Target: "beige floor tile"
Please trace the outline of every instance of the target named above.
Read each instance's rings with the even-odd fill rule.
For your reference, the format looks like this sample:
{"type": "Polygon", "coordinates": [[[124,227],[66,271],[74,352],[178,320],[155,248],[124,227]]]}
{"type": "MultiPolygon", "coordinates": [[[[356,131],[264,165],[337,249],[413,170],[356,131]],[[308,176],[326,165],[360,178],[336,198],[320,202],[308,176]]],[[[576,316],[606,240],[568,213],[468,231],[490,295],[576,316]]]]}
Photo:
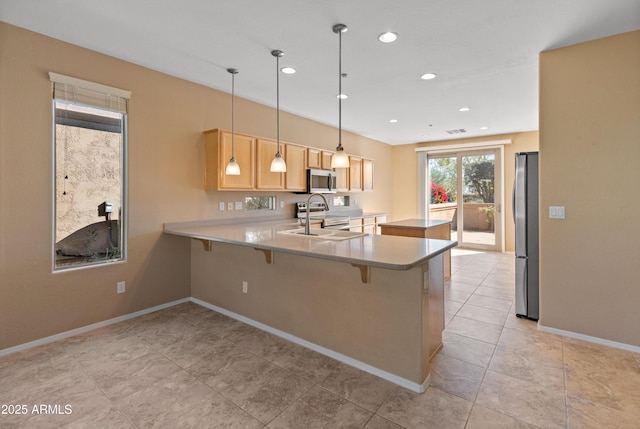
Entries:
{"type": "Polygon", "coordinates": [[[218,336],[210,332],[202,331],[168,346],[158,348],[158,352],[163,355],[182,368],[187,368],[193,365],[209,354],[216,343],[220,343],[224,341],[218,336]]]}
{"type": "Polygon", "coordinates": [[[438,354],[430,362],[431,386],[460,397],[469,401],[474,401],[481,384],[485,371],[484,367],[471,364],[443,354],[438,354]]]}
{"type": "Polygon", "coordinates": [[[184,371],[180,371],[167,377],[160,382],[126,396],[119,396],[114,402],[128,419],[138,427],[152,427],[159,428],[172,427],[171,423],[178,417],[185,414],[195,408],[204,407],[216,398],[218,394],[184,371]]]}
{"type": "Polygon", "coordinates": [[[461,303],[465,303],[471,296],[472,292],[461,290],[445,290],[444,297],[445,295],[445,301],[453,301],[461,303]]]}
{"type": "Polygon", "coordinates": [[[286,409],[311,388],[313,384],[294,375],[289,371],[270,363],[266,368],[259,371],[255,371],[239,382],[220,392],[226,397],[241,408],[262,422],[267,424],[286,409]]]}
{"type": "Polygon", "coordinates": [[[501,335],[502,327],[500,326],[462,317],[458,313],[446,328],[447,332],[471,338],[493,344],[497,343],[501,335]]]}
{"type": "Polygon", "coordinates": [[[154,353],[145,355],[133,360],[120,362],[114,361],[96,363],[87,363],[83,364],[85,370],[105,393],[109,398],[113,399],[131,394],[134,392],[148,388],[160,383],[169,376],[179,372],[181,369],[175,364],[160,354],[154,353]]]}
{"type": "Polygon", "coordinates": [[[256,419],[222,396],[217,394],[208,397],[208,401],[203,401],[185,413],[176,417],[168,423],[167,427],[184,429],[219,428],[258,429],[265,427],[263,423],[256,419]]]}
{"type": "Polygon", "coordinates": [[[511,300],[507,300],[503,299],[480,295],[475,293],[468,299],[467,303],[473,305],[487,308],[499,311],[503,311],[507,312],[511,307],[511,300]]]}
{"type": "Polygon", "coordinates": [[[508,313],[508,316],[505,322],[505,327],[518,330],[525,332],[535,332],[538,330],[538,326],[537,322],[528,319],[517,317],[515,314],[515,309],[512,305],[508,313]]]}
{"type": "Polygon", "coordinates": [[[320,384],[338,368],[339,362],[326,356],[312,350],[293,343],[288,343],[285,349],[280,350],[277,355],[273,357],[271,361],[277,365],[290,371],[295,375],[317,384],[320,384]]]}
{"type": "Polygon", "coordinates": [[[634,354],[630,352],[568,338],[563,340],[563,345],[567,394],[573,397],[579,398],[640,417],[640,374],[634,354]]]}
{"type": "Polygon", "coordinates": [[[636,415],[628,414],[618,410],[610,408],[600,404],[596,404],[569,396],[568,399],[568,429],[599,429],[603,428],[614,429],[637,429],[640,425],[640,418],[636,415]]]}
{"type": "Polygon", "coordinates": [[[368,420],[372,417],[373,413],[364,409],[341,397],[316,386],[312,388],[268,425],[269,429],[292,429],[303,428],[307,429],[334,428],[362,428],[368,420]]]}
{"type": "Polygon", "coordinates": [[[473,403],[435,388],[430,387],[421,395],[402,388],[396,389],[381,407],[378,413],[382,417],[406,428],[464,428],[473,403]]]}
{"type": "Polygon", "coordinates": [[[479,405],[474,405],[465,429],[544,429],[539,426],[533,425],[516,419],[516,418],[509,416],[479,405]]]}
{"type": "Polygon", "coordinates": [[[495,351],[489,366],[489,370],[516,378],[531,383],[535,383],[555,391],[564,391],[564,372],[562,364],[562,351],[542,351],[535,348],[535,345],[529,345],[522,348],[515,348],[502,346],[498,345],[495,351]]]}
{"type": "Polygon", "coordinates": [[[445,283],[445,294],[448,290],[453,291],[462,291],[472,293],[478,288],[478,285],[460,282],[453,279],[445,283]]]}
{"type": "Polygon", "coordinates": [[[502,327],[506,320],[508,313],[504,311],[495,310],[483,307],[479,307],[469,304],[465,304],[457,313],[458,316],[479,321],[496,325],[502,327]]]}
{"type": "Polygon", "coordinates": [[[445,296],[444,307],[445,305],[445,311],[455,315],[464,304],[464,302],[456,301],[448,299],[447,300],[445,296]]]}
{"type": "Polygon", "coordinates": [[[135,429],[135,427],[127,417],[115,408],[106,408],[93,413],[85,413],[81,418],[70,423],[64,426],[64,429],[86,429],[90,428],[103,429],[135,429]]]}
{"type": "Polygon", "coordinates": [[[229,332],[224,338],[235,343],[237,346],[268,360],[272,360],[281,355],[291,343],[276,336],[248,325],[241,325],[241,326],[229,332]]]}
{"type": "Polygon", "coordinates": [[[483,273],[478,274],[475,272],[463,269],[458,271],[452,275],[452,281],[463,283],[467,283],[467,284],[479,286],[487,275],[483,273]]]}
{"type": "Polygon", "coordinates": [[[363,429],[404,429],[404,428],[377,415],[374,415],[369,421],[363,429]]]}
{"type": "Polygon", "coordinates": [[[486,368],[490,362],[496,345],[455,334],[446,330],[443,334],[443,347],[439,353],[456,358],[465,362],[486,368]]]}
{"type": "Polygon", "coordinates": [[[513,301],[515,296],[515,290],[511,288],[504,288],[491,286],[487,286],[483,284],[476,289],[475,294],[478,295],[491,297],[500,299],[504,300],[513,301]]]}
{"type": "Polygon", "coordinates": [[[375,412],[397,386],[390,382],[345,364],[339,363],[335,370],[323,381],[322,387],[364,408],[375,412]]]}
{"type": "Polygon", "coordinates": [[[488,370],[479,391],[475,403],[531,424],[537,425],[547,429],[558,428],[564,428],[566,424],[566,418],[564,390],[553,390],[536,383],[531,383],[512,377],[488,370]]]}
{"type": "Polygon", "coordinates": [[[254,373],[263,371],[270,367],[271,363],[266,360],[238,347],[234,344],[229,342],[222,342],[211,349],[212,351],[196,363],[186,369],[191,374],[212,388],[219,392],[223,391],[240,382],[254,373]]]}

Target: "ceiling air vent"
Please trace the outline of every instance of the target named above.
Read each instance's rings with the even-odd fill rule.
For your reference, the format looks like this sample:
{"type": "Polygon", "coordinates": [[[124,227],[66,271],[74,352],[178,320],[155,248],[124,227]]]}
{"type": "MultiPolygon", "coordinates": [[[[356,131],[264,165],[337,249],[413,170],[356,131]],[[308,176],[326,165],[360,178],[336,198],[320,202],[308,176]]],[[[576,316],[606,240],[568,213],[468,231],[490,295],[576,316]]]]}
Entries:
{"type": "Polygon", "coordinates": [[[447,130],[446,132],[449,134],[460,134],[468,132],[464,129],[454,129],[452,130],[447,130]]]}

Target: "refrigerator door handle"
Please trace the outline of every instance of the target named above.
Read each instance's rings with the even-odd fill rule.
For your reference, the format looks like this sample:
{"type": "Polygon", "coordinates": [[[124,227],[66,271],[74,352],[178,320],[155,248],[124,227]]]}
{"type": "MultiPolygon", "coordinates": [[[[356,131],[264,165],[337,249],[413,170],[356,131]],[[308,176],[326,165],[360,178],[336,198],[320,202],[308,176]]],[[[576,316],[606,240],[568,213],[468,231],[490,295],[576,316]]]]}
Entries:
{"type": "Polygon", "coordinates": [[[515,223],[516,217],[516,209],[515,211],[516,203],[515,199],[516,197],[516,182],[514,178],[514,180],[512,192],[512,215],[514,223],[515,223]]]}

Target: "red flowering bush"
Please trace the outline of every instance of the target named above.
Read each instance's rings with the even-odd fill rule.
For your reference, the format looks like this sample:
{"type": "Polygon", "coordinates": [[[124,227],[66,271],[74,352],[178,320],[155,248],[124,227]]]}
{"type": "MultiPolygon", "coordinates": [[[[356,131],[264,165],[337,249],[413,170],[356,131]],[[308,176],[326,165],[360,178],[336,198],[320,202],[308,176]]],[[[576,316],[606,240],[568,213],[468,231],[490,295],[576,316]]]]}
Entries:
{"type": "Polygon", "coordinates": [[[448,197],[446,189],[434,182],[431,182],[431,204],[435,204],[444,203],[448,202],[448,197]]]}

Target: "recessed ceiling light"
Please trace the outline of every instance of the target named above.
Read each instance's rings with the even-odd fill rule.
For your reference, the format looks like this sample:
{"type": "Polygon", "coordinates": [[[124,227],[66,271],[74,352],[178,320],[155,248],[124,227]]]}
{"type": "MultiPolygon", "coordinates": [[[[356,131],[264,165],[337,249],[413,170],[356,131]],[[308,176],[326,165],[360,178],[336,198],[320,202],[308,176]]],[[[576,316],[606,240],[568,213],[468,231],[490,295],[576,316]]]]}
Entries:
{"type": "Polygon", "coordinates": [[[490,128],[487,126],[484,126],[480,127],[480,130],[487,130],[490,128]]]}
{"type": "Polygon", "coordinates": [[[458,110],[461,112],[465,112],[470,111],[470,108],[468,107],[463,107],[458,110]]]}
{"type": "Polygon", "coordinates": [[[389,122],[392,123],[396,123],[399,121],[396,119],[390,119],[389,122]]]}
{"type": "Polygon", "coordinates": [[[423,80],[429,80],[433,79],[437,77],[437,74],[433,73],[426,73],[420,76],[422,77],[419,77],[423,80]]]}
{"type": "Polygon", "coordinates": [[[294,68],[290,67],[283,67],[282,69],[281,67],[281,72],[285,74],[292,74],[296,73],[296,70],[294,68]]]}
{"type": "Polygon", "coordinates": [[[341,94],[338,94],[336,97],[340,99],[347,99],[349,97],[348,94],[344,94],[345,93],[341,94]]]}
{"type": "Polygon", "coordinates": [[[383,43],[389,43],[394,42],[397,38],[398,37],[397,33],[391,32],[386,32],[384,33],[383,33],[378,36],[378,40],[383,43]]]}

